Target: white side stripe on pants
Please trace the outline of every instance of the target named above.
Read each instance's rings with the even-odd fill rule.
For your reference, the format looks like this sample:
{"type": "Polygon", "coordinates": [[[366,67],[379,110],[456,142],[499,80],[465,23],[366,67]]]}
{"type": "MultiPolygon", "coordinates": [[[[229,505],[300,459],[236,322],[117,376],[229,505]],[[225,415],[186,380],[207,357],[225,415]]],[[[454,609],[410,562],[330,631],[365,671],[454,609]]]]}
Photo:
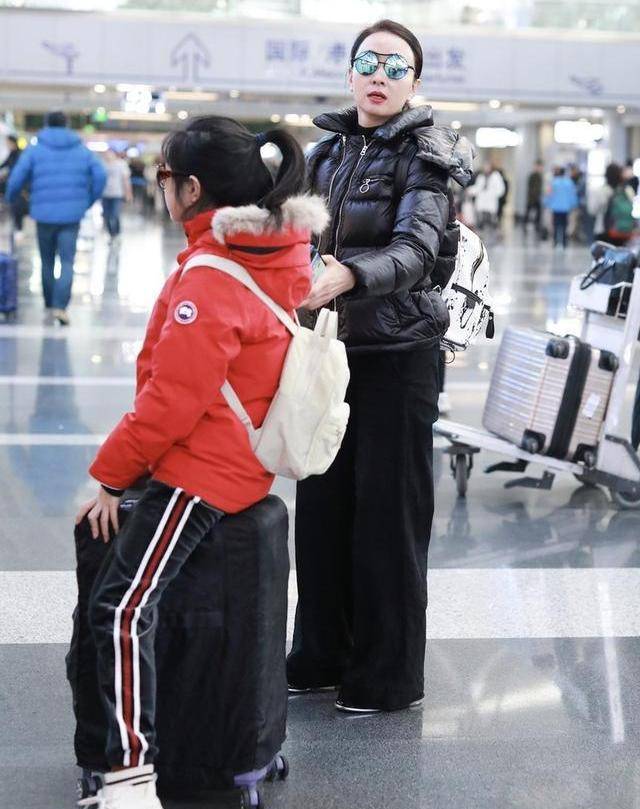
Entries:
{"type": "Polygon", "coordinates": [[[135,610],[131,630],[133,653],[133,699],[134,703],[133,726],[136,736],[140,739],[142,747],[139,765],[145,765],[145,754],[149,746],[145,736],[140,729],[141,705],[140,672],[139,641],[137,633],[137,624],[141,611],[148,601],[150,595],[156,588],[160,577],[180,537],[193,508],[202,498],[195,497],[190,500],[178,525],[168,548],[161,560],[150,585],[142,598],[139,606],[135,610]]]}
{"type": "MultiPolygon", "coordinates": [[[[160,539],[182,490],[176,488],[158,525],[157,529],[142,559],[136,575],[116,610],[114,620],[113,634],[114,650],[114,678],[116,717],[120,731],[121,743],[124,753],[123,766],[128,767],[130,763],[130,748],[127,730],[123,711],[122,690],[122,666],[120,636],[122,616],[125,607],[139,583],[148,562],[160,539]]],[[[147,742],[141,739],[143,745],[147,742]]]]}

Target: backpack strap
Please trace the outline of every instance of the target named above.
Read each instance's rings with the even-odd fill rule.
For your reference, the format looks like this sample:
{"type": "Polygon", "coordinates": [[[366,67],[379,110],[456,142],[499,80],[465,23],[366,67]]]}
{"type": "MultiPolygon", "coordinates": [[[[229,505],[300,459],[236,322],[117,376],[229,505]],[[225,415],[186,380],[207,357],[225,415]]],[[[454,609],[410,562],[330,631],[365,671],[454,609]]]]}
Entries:
{"type": "MultiPolygon", "coordinates": [[[[285,310],[269,297],[259,286],[243,266],[231,260],[211,254],[202,254],[190,258],[183,267],[183,273],[194,267],[207,266],[221,271],[233,277],[255,294],[273,313],[294,337],[298,330],[298,324],[287,314],[285,310]]],[[[260,432],[254,427],[250,417],[233,387],[226,379],[220,390],[228,405],[247,430],[251,447],[255,448],[260,432]]]]}
{"type": "Polygon", "coordinates": [[[235,390],[226,379],[220,390],[228,405],[244,426],[248,434],[251,447],[254,448],[259,436],[259,431],[254,427],[250,417],[237,394],[235,390]]]}
{"type": "Polygon", "coordinates": [[[194,267],[207,266],[221,271],[233,277],[255,294],[273,313],[282,323],[293,336],[298,332],[298,325],[281,306],[274,301],[262,290],[249,273],[242,265],[223,257],[211,254],[195,255],[187,261],[183,268],[183,273],[194,267]]]}

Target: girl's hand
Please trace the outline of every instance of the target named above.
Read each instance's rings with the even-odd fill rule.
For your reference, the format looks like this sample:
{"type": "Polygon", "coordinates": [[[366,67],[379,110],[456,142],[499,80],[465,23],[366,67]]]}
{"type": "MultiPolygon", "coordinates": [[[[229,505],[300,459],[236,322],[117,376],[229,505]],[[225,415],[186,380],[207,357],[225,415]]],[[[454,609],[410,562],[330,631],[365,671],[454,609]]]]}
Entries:
{"type": "Polygon", "coordinates": [[[90,500],[81,507],[76,517],[76,524],[80,523],[85,516],[89,519],[93,539],[101,539],[105,543],[110,542],[110,525],[114,534],[119,531],[118,508],[121,498],[109,494],[104,489],[100,487],[97,497],[90,500]]]}
{"type": "Polygon", "coordinates": [[[352,271],[347,267],[339,262],[332,255],[322,255],[326,268],[320,277],[313,285],[308,298],[301,303],[301,307],[311,310],[317,310],[340,295],[350,290],[355,286],[356,280],[352,271]]]}

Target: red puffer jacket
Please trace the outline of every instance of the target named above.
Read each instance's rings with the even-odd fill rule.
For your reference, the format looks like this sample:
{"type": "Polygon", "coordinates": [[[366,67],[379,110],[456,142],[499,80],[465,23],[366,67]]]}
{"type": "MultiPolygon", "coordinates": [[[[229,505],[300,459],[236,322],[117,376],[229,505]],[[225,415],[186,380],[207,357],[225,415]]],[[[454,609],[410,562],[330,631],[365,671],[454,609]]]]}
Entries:
{"type": "Polygon", "coordinates": [[[253,205],[205,212],[185,224],[189,247],[177,256],[180,266],[168,279],[154,307],[137,364],[137,385],[134,410],[125,415],[102,445],[89,471],[92,477],[109,487],[123,490],[149,469],[154,479],[182,489],[227,513],[235,513],[248,507],[267,495],[274,478],[253,455],[246,430],[219,392],[226,377],[237,392],[256,427],[261,425],[277,388],[291,336],[259,298],[230,276],[207,267],[195,267],[183,274],[182,267],[195,254],[213,253],[236,261],[246,267],[261,288],[290,313],[306,298],[310,288],[310,235],[323,229],[328,218],[322,200],[312,197],[296,197],[284,203],[282,227],[275,232],[269,228],[268,212],[253,205]]]}

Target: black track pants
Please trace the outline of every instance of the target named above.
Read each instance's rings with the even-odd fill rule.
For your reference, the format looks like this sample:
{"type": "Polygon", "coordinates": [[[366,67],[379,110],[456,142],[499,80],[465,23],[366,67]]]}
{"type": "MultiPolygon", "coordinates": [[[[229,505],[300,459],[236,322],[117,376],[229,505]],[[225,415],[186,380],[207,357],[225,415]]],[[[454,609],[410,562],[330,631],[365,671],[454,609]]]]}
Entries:
{"type": "Polygon", "coordinates": [[[107,760],[111,766],[133,767],[153,762],[157,752],[154,727],[156,682],[154,640],[158,604],[167,585],[176,576],[191,553],[223,515],[182,490],[152,481],[116,540],[110,563],[101,570],[91,593],[89,615],[98,654],[98,677],[108,719],[107,760]]]}

